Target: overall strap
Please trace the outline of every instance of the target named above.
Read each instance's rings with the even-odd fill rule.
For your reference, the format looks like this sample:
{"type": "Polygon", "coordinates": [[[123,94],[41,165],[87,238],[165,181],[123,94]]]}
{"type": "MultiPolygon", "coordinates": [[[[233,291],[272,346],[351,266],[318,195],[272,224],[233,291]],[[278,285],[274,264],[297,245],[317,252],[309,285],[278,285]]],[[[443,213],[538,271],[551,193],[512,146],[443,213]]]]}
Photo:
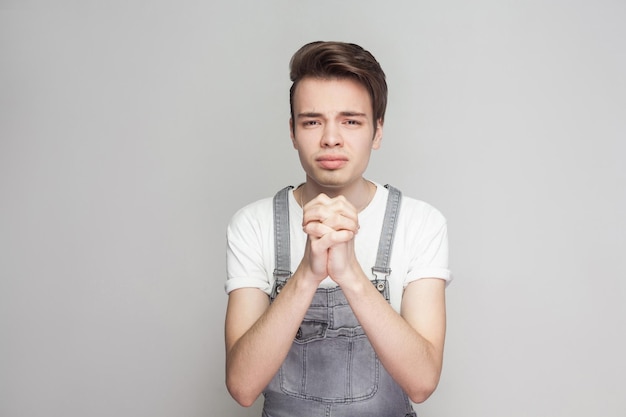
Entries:
{"type": "Polygon", "coordinates": [[[275,268],[273,272],[275,283],[272,290],[271,299],[273,300],[280,291],[288,279],[292,275],[290,257],[290,243],[289,212],[288,195],[293,186],[287,186],[279,191],[274,197],[273,202],[274,230],[275,262],[275,268]]]}
{"type": "Polygon", "coordinates": [[[372,272],[375,278],[373,282],[377,289],[389,300],[389,295],[388,291],[387,278],[391,274],[390,263],[390,259],[400,207],[402,196],[401,191],[387,184],[385,187],[389,191],[384,219],[379,242],[376,264],[372,268],[372,272]],[[381,279],[380,275],[384,276],[381,279]]]}

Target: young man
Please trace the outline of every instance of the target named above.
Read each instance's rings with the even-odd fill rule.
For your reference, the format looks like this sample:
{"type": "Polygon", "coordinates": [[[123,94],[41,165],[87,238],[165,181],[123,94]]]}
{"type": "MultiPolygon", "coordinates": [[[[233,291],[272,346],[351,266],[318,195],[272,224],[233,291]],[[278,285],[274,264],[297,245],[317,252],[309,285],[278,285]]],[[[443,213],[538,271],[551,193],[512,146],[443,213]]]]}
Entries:
{"type": "Polygon", "coordinates": [[[261,393],[265,394],[264,417],[416,416],[409,400],[419,403],[427,399],[437,386],[441,372],[445,333],[445,286],[449,278],[446,221],[439,212],[426,203],[406,197],[392,187],[387,188],[363,178],[372,150],[380,147],[387,96],[385,76],[375,57],[357,45],[334,42],[314,42],[299,49],[291,60],[291,139],[306,175],[306,181],[295,189],[288,187],[274,197],[255,202],[236,213],[228,227],[227,274],[226,290],[229,296],[226,320],[226,382],[229,392],[240,405],[251,406],[261,393]]]}

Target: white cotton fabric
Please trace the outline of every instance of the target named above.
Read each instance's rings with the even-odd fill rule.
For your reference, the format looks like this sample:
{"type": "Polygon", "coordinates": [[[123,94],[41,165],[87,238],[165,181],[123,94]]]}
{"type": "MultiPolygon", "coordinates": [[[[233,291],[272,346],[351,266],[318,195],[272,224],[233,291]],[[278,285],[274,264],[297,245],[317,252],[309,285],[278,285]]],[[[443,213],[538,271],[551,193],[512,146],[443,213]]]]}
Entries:
{"type": "MultiPolygon", "coordinates": [[[[447,284],[451,281],[451,274],[448,268],[448,244],[446,220],[438,210],[426,203],[403,195],[391,257],[391,274],[389,278],[390,302],[393,308],[399,312],[403,290],[409,283],[422,278],[437,278],[445,280],[447,284]]],[[[258,288],[270,295],[273,286],[274,254],[273,201],[271,197],[254,202],[241,209],[233,216],[227,230],[227,278],[225,289],[227,293],[240,288],[258,288]]],[[[367,277],[374,279],[371,269],[375,264],[380,234],[387,202],[388,190],[377,183],[377,189],[374,197],[368,206],[359,213],[359,231],[355,238],[355,249],[357,258],[367,277]]],[[[291,271],[295,272],[304,253],[306,236],[302,229],[302,210],[290,189],[289,200],[291,250],[291,271]]],[[[319,287],[333,287],[337,284],[327,277],[319,287]]]]}

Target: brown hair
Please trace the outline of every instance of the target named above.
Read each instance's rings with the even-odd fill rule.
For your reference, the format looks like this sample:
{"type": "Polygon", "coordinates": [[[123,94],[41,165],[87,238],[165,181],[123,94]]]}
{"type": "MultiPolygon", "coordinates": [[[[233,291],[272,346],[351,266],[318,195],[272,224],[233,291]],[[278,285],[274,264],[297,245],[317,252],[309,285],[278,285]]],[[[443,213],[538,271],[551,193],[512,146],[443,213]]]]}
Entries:
{"type": "Polygon", "coordinates": [[[290,102],[291,116],[293,121],[293,100],[295,91],[298,84],[304,77],[327,78],[350,78],[362,84],[368,91],[371,101],[375,128],[379,119],[383,122],[387,103],[387,86],[383,70],[372,54],[356,44],[339,42],[326,42],[318,41],[304,45],[294,54],[290,62],[290,78],[293,83],[290,89],[290,102]]]}

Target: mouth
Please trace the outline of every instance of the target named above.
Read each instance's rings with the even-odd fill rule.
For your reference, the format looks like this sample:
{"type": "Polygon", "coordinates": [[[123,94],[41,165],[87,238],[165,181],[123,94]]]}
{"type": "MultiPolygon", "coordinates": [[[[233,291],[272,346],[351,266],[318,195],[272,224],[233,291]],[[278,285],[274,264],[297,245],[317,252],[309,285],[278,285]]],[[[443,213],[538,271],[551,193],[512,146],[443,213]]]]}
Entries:
{"type": "Polygon", "coordinates": [[[347,164],[348,160],[346,157],[337,155],[327,155],[316,158],[316,162],[323,168],[332,170],[340,168],[347,164]]]}

